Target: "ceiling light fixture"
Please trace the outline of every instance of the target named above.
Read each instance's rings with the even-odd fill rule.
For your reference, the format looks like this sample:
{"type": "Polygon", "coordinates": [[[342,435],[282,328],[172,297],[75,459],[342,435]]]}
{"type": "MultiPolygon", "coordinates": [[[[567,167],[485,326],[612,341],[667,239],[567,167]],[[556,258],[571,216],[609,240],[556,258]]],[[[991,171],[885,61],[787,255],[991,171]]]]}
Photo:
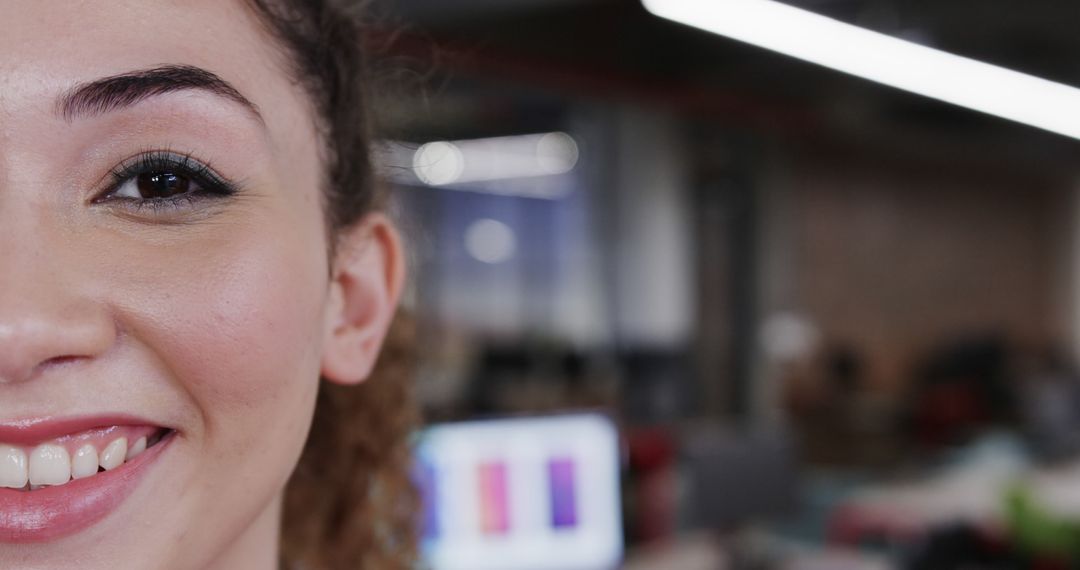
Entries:
{"type": "Polygon", "coordinates": [[[444,186],[561,175],[572,171],[579,159],[578,145],[571,136],[562,132],[547,133],[453,141],[443,141],[431,142],[420,146],[414,154],[412,161],[413,171],[420,181],[430,186],[444,186]]]}
{"type": "Polygon", "coordinates": [[[646,9],[657,16],[890,86],[1078,139],[1080,135],[1080,89],[938,50],[868,30],[772,0],[642,0],[646,9]]]}

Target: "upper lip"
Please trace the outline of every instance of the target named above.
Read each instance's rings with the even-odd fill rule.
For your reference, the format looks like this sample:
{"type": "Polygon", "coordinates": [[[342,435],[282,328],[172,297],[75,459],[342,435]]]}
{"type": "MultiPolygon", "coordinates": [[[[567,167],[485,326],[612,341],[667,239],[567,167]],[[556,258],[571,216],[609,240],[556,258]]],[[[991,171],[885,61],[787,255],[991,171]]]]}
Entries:
{"type": "Polygon", "coordinates": [[[99,428],[136,425],[155,426],[159,424],[143,418],[124,414],[90,416],[30,418],[0,423],[0,443],[16,445],[33,445],[65,436],[99,428]]]}

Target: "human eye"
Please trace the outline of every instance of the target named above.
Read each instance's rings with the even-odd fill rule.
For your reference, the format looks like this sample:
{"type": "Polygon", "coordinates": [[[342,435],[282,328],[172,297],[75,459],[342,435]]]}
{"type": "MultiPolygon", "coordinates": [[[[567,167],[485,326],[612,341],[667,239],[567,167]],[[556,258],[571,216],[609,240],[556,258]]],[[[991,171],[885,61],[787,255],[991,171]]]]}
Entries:
{"type": "Polygon", "coordinates": [[[180,154],[170,151],[147,151],[123,162],[110,171],[106,190],[95,199],[94,203],[115,205],[138,213],[159,214],[182,212],[186,209],[194,209],[207,202],[218,201],[239,193],[238,185],[221,176],[209,165],[187,154],[180,154]]]}

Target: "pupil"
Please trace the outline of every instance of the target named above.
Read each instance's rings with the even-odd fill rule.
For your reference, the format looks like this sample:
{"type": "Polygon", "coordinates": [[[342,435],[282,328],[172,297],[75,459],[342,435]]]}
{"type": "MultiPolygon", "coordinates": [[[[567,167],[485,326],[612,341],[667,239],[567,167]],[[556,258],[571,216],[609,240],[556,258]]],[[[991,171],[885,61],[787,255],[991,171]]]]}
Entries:
{"type": "Polygon", "coordinates": [[[140,174],[137,178],[137,184],[140,195],[144,198],[166,198],[187,193],[191,183],[188,178],[172,173],[163,172],[159,173],[148,173],[140,174]]]}

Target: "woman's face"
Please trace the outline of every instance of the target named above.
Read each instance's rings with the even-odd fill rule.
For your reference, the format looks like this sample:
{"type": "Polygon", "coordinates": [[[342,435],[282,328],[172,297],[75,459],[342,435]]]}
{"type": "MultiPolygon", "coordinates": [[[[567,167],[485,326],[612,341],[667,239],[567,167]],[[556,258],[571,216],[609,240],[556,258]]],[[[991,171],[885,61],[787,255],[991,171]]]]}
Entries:
{"type": "Polygon", "coordinates": [[[30,484],[22,489],[0,489],[0,566],[21,568],[252,567],[272,564],[280,494],[305,442],[320,374],[330,361],[340,373],[343,360],[327,353],[343,330],[369,321],[395,299],[394,290],[349,296],[357,284],[387,282],[364,278],[361,264],[343,287],[327,258],[327,240],[320,193],[321,166],[313,120],[305,96],[286,72],[287,62],[245,3],[216,0],[114,0],[107,2],[0,0],[0,363],[0,485],[16,486],[22,468],[30,484]],[[68,467],[79,472],[71,482],[58,486],[68,467]],[[103,467],[88,468],[91,449],[103,467]],[[125,438],[130,460],[116,442],[125,438]],[[138,455],[139,439],[151,445],[138,455]]]}

